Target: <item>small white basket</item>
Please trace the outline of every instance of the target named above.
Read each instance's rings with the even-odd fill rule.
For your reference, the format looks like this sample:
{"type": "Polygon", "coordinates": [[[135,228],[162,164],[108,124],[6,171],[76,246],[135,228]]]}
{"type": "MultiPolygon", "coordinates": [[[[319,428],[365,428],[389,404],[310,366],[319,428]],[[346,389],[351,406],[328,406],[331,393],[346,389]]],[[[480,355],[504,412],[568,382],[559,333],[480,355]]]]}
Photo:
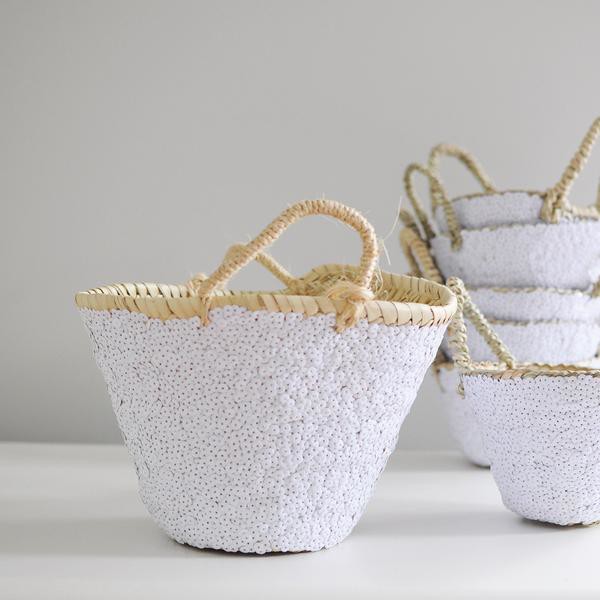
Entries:
{"type": "Polygon", "coordinates": [[[323,200],[301,202],[288,208],[251,242],[233,249],[210,277],[196,277],[186,285],[133,283],[105,286],[77,294],[76,303],[91,336],[95,358],[107,382],[118,423],[136,467],[142,500],[158,525],[176,541],[199,547],[258,553],[317,550],[338,544],[350,533],[363,512],[396,441],[401,426],[457,305],[448,288],[425,280],[380,272],[377,267],[378,244],[373,228],[359,213],[339,203],[323,200]],[[321,266],[297,281],[282,269],[275,269],[288,287],[278,292],[228,292],[221,288],[238,271],[255,258],[272,269],[274,261],[262,253],[294,220],[318,213],[339,219],[359,232],[364,247],[360,267],[321,266]]]}
{"type": "Polygon", "coordinates": [[[531,287],[556,287],[586,291],[600,279],[600,197],[594,206],[578,207],[571,204],[568,198],[572,185],[582,170],[600,133],[600,117],[590,128],[557,184],[544,192],[498,192],[474,158],[458,147],[442,144],[432,150],[428,167],[413,163],[407,167],[404,178],[407,196],[412,205],[419,224],[413,223],[413,229],[425,240],[443,276],[459,276],[470,286],[531,287]],[[469,168],[484,188],[484,192],[450,201],[437,170],[439,157],[444,154],[458,157],[469,168]],[[432,209],[437,220],[442,223],[441,229],[434,227],[416,194],[413,179],[418,172],[429,180],[432,209]]]}
{"type": "Polygon", "coordinates": [[[600,521],[600,371],[572,366],[519,364],[474,305],[460,280],[453,278],[447,284],[458,296],[459,308],[449,331],[455,362],[461,373],[461,383],[465,398],[472,408],[482,433],[485,450],[490,460],[491,470],[505,505],[514,512],[527,518],[561,525],[590,524],[600,521]],[[481,335],[487,340],[500,362],[495,364],[473,362],[470,356],[466,329],[462,313],[476,325],[481,335]]]}
{"type": "Polygon", "coordinates": [[[475,465],[482,467],[489,467],[490,463],[485,452],[483,441],[476,418],[470,405],[459,392],[460,374],[452,362],[440,362],[433,365],[434,372],[440,389],[440,399],[449,427],[452,436],[468,460],[475,465]]]}
{"type": "Polygon", "coordinates": [[[433,255],[442,274],[451,274],[461,278],[470,286],[533,287],[554,287],[587,290],[600,278],[600,220],[581,220],[576,221],[564,221],[555,224],[509,225],[485,229],[461,231],[462,243],[460,249],[453,249],[450,236],[442,234],[430,240],[433,255]]]}
{"type": "MultiPolygon", "coordinates": [[[[451,200],[456,217],[462,228],[467,229],[478,229],[515,223],[524,224],[537,224],[540,220],[540,214],[544,205],[544,199],[542,195],[534,192],[516,191],[504,191],[491,194],[479,194],[460,197],[451,200]]],[[[442,206],[438,205],[432,210],[434,219],[440,232],[449,233],[445,212],[442,206]]]]}
{"type": "Polygon", "coordinates": [[[477,229],[512,224],[534,224],[544,222],[556,222],[566,217],[589,217],[596,218],[600,204],[600,186],[595,206],[586,208],[571,205],[566,198],[575,179],[585,164],[600,133],[600,117],[593,123],[584,137],[579,148],[564,172],[558,184],[546,192],[517,190],[498,191],[478,161],[467,151],[457,146],[449,144],[439,144],[432,149],[429,158],[428,169],[437,178],[432,184],[432,211],[434,219],[441,232],[460,235],[455,226],[466,229],[477,229]],[[483,191],[462,196],[449,200],[439,173],[439,163],[442,156],[449,156],[459,159],[475,177],[481,186],[483,191]]]}

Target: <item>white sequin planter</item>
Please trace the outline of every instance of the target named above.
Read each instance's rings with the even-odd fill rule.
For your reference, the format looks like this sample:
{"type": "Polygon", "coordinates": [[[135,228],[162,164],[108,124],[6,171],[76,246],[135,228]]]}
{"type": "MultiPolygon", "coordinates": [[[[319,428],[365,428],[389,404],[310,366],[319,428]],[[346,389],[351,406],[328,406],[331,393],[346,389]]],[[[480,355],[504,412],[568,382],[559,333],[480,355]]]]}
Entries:
{"type": "Polygon", "coordinates": [[[462,230],[462,248],[453,251],[448,235],[438,235],[431,240],[432,251],[438,267],[443,275],[460,277],[469,286],[530,287],[553,287],[586,290],[597,281],[600,275],[600,221],[580,220],[549,224],[500,226],[495,228],[462,230]]]}
{"type": "MultiPolygon", "coordinates": [[[[538,193],[530,193],[523,191],[508,191],[488,194],[477,194],[456,198],[451,201],[458,222],[463,229],[476,229],[516,223],[525,224],[534,224],[540,222],[540,213],[544,202],[542,196],[538,193]]],[[[433,215],[440,231],[444,233],[448,232],[446,217],[443,208],[439,205],[433,210],[433,215]]]]}
{"type": "Polygon", "coordinates": [[[596,323],[600,321],[600,296],[595,296],[590,293],[572,290],[545,288],[498,288],[480,287],[469,290],[472,300],[486,316],[492,319],[514,321],[541,320],[563,320],[586,321],[590,323],[596,323]]]}
{"type": "Polygon", "coordinates": [[[401,425],[442,339],[446,324],[429,326],[369,324],[365,319],[340,334],[334,330],[335,315],[251,311],[236,305],[210,311],[210,324],[202,326],[197,318],[160,320],[124,310],[79,310],[92,338],[96,360],[105,377],[123,437],[136,465],[142,500],[158,525],[177,541],[198,547],[257,553],[317,550],[335,545],[351,532],[364,510],[385,463],[394,448],[401,425]]]}
{"type": "MultiPolygon", "coordinates": [[[[512,351],[519,361],[550,364],[570,364],[590,361],[597,353],[600,342],[600,324],[572,321],[549,321],[509,322],[493,321],[493,328],[512,351]]],[[[495,361],[496,357],[484,339],[471,323],[466,323],[468,333],[470,354],[474,361],[495,361]]],[[[447,339],[443,340],[442,348],[447,355],[451,355],[447,339]]]]}
{"type": "Polygon", "coordinates": [[[458,371],[450,362],[437,367],[437,377],[440,389],[440,398],[452,436],[468,460],[477,466],[486,467],[490,465],[483,444],[482,436],[472,407],[458,391],[458,386],[460,382],[460,376],[458,371]]]}
{"type": "Polygon", "coordinates": [[[561,525],[590,524],[600,520],[600,378],[587,374],[552,376],[540,375],[525,377],[493,377],[482,374],[463,375],[465,395],[476,415],[491,464],[491,470],[506,506],[514,512],[527,518],[561,525]]]}

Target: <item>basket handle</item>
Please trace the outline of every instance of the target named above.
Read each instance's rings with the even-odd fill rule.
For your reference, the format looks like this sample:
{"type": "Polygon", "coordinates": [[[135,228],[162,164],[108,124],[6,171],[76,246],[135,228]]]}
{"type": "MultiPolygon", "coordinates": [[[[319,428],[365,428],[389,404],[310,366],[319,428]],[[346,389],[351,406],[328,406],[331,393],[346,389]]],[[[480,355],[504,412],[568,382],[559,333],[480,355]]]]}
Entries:
{"type": "Polygon", "coordinates": [[[589,207],[576,207],[571,205],[568,198],[572,186],[583,170],[595,145],[600,137],[600,116],[591,125],[556,185],[548,190],[545,195],[541,216],[546,222],[557,222],[563,213],[569,213],[579,216],[600,216],[600,192],[594,205],[589,207]]]}
{"type": "MultiPolygon", "coordinates": [[[[260,264],[264,267],[283,284],[288,288],[296,288],[301,282],[290,273],[274,258],[266,252],[259,252],[255,258],[256,262],[260,264]]],[[[204,273],[198,273],[189,279],[186,285],[193,293],[207,278],[204,273]]],[[[245,246],[245,244],[239,243],[231,246],[228,250],[223,261],[229,261],[236,257],[245,246]]]]}
{"type": "Polygon", "coordinates": [[[457,298],[457,309],[453,319],[448,327],[449,341],[455,363],[463,373],[469,371],[473,368],[473,363],[468,349],[467,334],[464,317],[468,318],[473,324],[478,332],[484,339],[497,358],[509,368],[514,368],[517,363],[515,358],[492,328],[488,321],[474,304],[461,279],[452,276],[447,282],[447,286],[453,291],[457,298]]]}
{"type": "Polygon", "coordinates": [[[485,192],[493,193],[498,192],[485,170],[476,158],[468,151],[456,145],[446,143],[442,143],[433,147],[430,152],[428,164],[430,170],[435,174],[439,174],[439,161],[442,156],[452,157],[457,159],[463,164],[479,183],[485,192]]]}
{"type": "Polygon", "coordinates": [[[443,208],[446,218],[451,239],[452,249],[459,249],[462,245],[462,238],[461,229],[452,204],[448,198],[442,183],[437,174],[432,171],[429,167],[416,163],[410,163],[405,171],[404,180],[406,193],[422,226],[424,234],[424,238],[428,243],[435,235],[433,228],[423,208],[423,204],[416,194],[413,178],[416,173],[419,173],[428,179],[433,200],[434,206],[439,205],[443,208]]]}
{"type": "MultiPolygon", "coordinates": [[[[299,282],[297,278],[295,277],[286,269],[273,257],[269,254],[261,251],[257,253],[255,260],[265,268],[282,283],[289,288],[295,287],[299,282]]],[[[225,256],[224,261],[230,261],[237,257],[244,249],[247,245],[239,243],[241,244],[235,244],[230,247],[225,256]]]]}
{"type": "Polygon", "coordinates": [[[426,278],[443,285],[444,280],[431,254],[427,243],[423,240],[415,229],[408,225],[409,221],[412,217],[405,211],[401,211],[401,218],[407,226],[400,232],[400,243],[404,254],[414,275],[426,278]]]}
{"type": "Polygon", "coordinates": [[[237,254],[229,260],[225,259],[221,264],[209,277],[193,289],[199,297],[203,306],[201,317],[204,323],[208,322],[208,312],[211,298],[217,289],[228,281],[232,276],[257,257],[260,252],[272,244],[291,224],[304,217],[312,215],[325,215],[334,217],[354,229],[361,237],[363,249],[359,268],[354,282],[347,281],[335,283],[326,295],[333,300],[344,300],[344,308],[337,316],[337,330],[341,331],[356,324],[363,312],[365,302],[374,298],[370,286],[378,258],[378,243],[373,227],[359,212],[338,202],[324,199],[300,201],[286,209],[256,237],[241,248],[237,254]]]}

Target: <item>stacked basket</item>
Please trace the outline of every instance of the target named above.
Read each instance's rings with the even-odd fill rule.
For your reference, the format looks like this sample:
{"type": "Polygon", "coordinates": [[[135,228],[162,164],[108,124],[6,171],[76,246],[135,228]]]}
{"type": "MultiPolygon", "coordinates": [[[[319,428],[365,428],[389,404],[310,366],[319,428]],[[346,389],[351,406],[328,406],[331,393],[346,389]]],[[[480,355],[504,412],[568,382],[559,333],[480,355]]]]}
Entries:
{"type": "Polygon", "coordinates": [[[91,336],[95,357],[108,385],[116,417],[136,467],[142,499],[153,518],[174,540],[199,547],[258,553],[316,550],[334,545],[348,535],[360,517],[389,456],[424,375],[433,360],[457,302],[447,287],[423,279],[384,273],[377,268],[378,244],[372,226],[356,211],[333,201],[313,200],[291,205],[250,243],[233,247],[211,277],[196,276],[186,285],[128,283],[105,286],[77,294],[76,302],[91,336]],[[319,214],[336,218],[355,230],[362,240],[363,252],[360,266],[323,265],[297,280],[262,251],[299,218],[319,214]],[[231,277],[254,259],[262,263],[284,282],[285,289],[275,292],[231,292],[223,288],[231,277]]]}
{"type": "MultiPolygon", "coordinates": [[[[450,276],[457,276],[464,280],[471,296],[495,329],[521,362],[571,365],[591,364],[595,359],[600,341],[600,222],[599,199],[594,207],[574,207],[569,201],[569,192],[575,180],[581,172],[600,133],[600,119],[596,119],[557,184],[545,192],[523,191],[498,191],[477,161],[465,151],[455,146],[442,144],[433,148],[427,166],[412,163],[405,172],[406,191],[413,207],[416,219],[403,210],[401,216],[406,226],[401,235],[401,244],[414,272],[439,282],[450,276]],[[452,156],[460,160],[476,178],[484,191],[450,200],[437,170],[441,156],[452,156]],[[415,192],[413,178],[418,172],[429,180],[433,220],[429,218],[415,192]]],[[[448,344],[444,343],[436,368],[452,430],[467,456],[476,464],[489,465],[472,412],[456,393],[458,375],[449,359],[448,344]]],[[[492,361],[496,358],[479,332],[469,323],[470,352],[474,361],[492,361]]]]}
{"type": "Polygon", "coordinates": [[[461,374],[459,392],[474,414],[491,462],[491,470],[505,505],[514,512],[527,518],[560,525],[593,524],[600,520],[600,370],[577,366],[520,364],[475,305],[459,279],[450,278],[448,284],[458,297],[458,310],[449,330],[450,343],[457,368],[461,374]],[[478,363],[471,358],[467,331],[463,314],[484,339],[496,358],[494,363],[478,363]]]}

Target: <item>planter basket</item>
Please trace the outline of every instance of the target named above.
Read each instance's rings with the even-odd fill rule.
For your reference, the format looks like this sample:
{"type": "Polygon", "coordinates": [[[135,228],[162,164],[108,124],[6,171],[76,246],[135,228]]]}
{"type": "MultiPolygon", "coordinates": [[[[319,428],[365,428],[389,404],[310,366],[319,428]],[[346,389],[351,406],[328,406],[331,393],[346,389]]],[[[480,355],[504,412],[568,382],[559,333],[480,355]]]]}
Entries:
{"type": "Polygon", "coordinates": [[[440,231],[448,233],[458,242],[460,235],[460,229],[477,229],[517,224],[555,223],[564,219],[583,218],[598,218],[600,206],[600,187],[595,206],[581,207],[570,204],[568,198],[572,185],[584,167],[600,134],[600,118],[597,118],[586,133],[578,149],[565,169],[558,183],[551,189],[544,191],[534,191],[518,190],[498,191],[481,165],[469,152],[457,146],[449,144],[440,144],[431,150],[427,168],[435,177],[435,181],[430,181],[432,194],[432,213],[440,231]],[[455,157],[460,160],[474,176],[482,188],[482,192],[461,196],[450,200],[440,177],[439,168],[440,159],[445,156],[455,157]]]}
{"type": "Polygon", "coordinates": [[[470,286],[528,287],[590,289],[600,277],[600,212],[598,206],[576,207],[569,202],[568,195],[575,180],[581,172],[600,133],[600,117],[593,124],[557,184],[545,192],[498,192],[475,159],[462,149],[442,143],[432,150],[428,166],[410,164],[405,173],[406,193],[415,211],[422,237],[430,247],[441,273],[461,277],[470,286]],[[439,158],[444,155],[456,156],[467,166],[482,185],[484,192],[451,201],[437,172],[439,158]],[[415,192],[413,177],[417,172],[427,177],[430,185],[433,212],[441,232],[437,234],[415,192]]]}
{"type": "Polygon", "coordinates": [[[561,525],[590,524],[600,519],[600,371],[563,365],[554,366],[519,364],[474,305],[460,280],[453,278],[448,283],[458,296],[459,308],[450,329],[455,363],[461,372],[462,387],[466,402],[470,404],[478,422],[493,475],[506,507],[527,518],[561,525]],[[495,364],[474,363],[470,357],[463,317],[463,311],[490,345],[500,362],[495,364]]]}
{"type": "Polygon", "coordinates": [[[76,301],[92,339],[95,357],[108,385],[117,419],[137,470],[142,500],[157,523],[175,540],[198,547],[257,553],[315,550],[335,545],[348,535],[360,517],[397,438],[400,428],[457,305],[454,296],[443,286],[420,279],[376,271],[377,241],[371,225],[356,211],[335,202],[318,200],[301,202],[287,209],[249,244],[234,248],[210,278],[198,277],[185,286],[153,284],[116,284],[77,294],[76,301]],[[344,221],[361,235],[364,253],[359,267],[329,266],[316,268],[304,278],[295,279],[262,252],[297,218],[320,213],[344,221]],[[287,287],[279,292],[230,292],[223,289],[229,278],[255,258],[275,271],[287,287]]]}

